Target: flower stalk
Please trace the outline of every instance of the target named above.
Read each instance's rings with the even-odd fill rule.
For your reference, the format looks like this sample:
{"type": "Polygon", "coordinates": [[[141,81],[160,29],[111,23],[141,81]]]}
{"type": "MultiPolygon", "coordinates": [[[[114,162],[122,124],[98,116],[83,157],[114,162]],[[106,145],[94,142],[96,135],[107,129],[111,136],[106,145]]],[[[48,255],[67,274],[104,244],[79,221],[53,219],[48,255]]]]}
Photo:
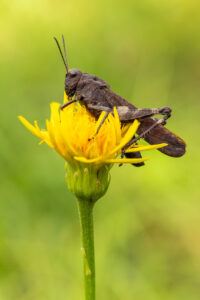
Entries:
{"type": "Polygon", "coordinates": [[[78,199],[78,207],[80,220],[81,234],[81,250],[83,258],[84,277],[85,295],[85,300],[95,300],[95,266],[94,247],[94,243],[93,220],[93,210],[94,202],[93,202],[89,200],[82,199],[78,199]]]}

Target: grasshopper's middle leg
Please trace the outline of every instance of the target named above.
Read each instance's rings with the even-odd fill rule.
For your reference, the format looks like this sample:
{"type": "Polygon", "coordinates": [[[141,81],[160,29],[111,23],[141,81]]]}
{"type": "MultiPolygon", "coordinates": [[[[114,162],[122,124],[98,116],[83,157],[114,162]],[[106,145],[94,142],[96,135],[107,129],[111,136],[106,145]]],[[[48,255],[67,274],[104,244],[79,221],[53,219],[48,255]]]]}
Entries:
{"type": "Polygon", "coordinates": [[[125,146],[122,151],[122,157],[124,156],[125,152],[125,150],[131,146],[131,145],[135,143],[140,139],[142,138],[149,132],[158,125],[161,124],[166,121],[165,117],[163,118],[157,119],[155,122],[155,123],[142,133],[136,137],[133,137],[125,146]]]}
{"type": "Polygon", "coordinates": [[[98,127],[96,132],[93,137],[89,139],[89,141],[95,138],[99,131],[101,127],[105,121],[109,113],[110,112],[106,112],[105,116],[104,117],[98,127]]]}
{"type": "Polygon", "coordinates": [[[104,117],[99,125],[99,127],[98,127],[96,132],[92,138],[90,138],[90,140],[94,138],[98,133],[101,127],[105,121],[109,113],[112,113],[113,111],[112,109],[108,107],[95,105],[91,104],[88,104],[87,108],[88,107],[90,109],[95,110],[99,113],[102,113],[100,112],[105,111],[106,113],[104,117]]]}

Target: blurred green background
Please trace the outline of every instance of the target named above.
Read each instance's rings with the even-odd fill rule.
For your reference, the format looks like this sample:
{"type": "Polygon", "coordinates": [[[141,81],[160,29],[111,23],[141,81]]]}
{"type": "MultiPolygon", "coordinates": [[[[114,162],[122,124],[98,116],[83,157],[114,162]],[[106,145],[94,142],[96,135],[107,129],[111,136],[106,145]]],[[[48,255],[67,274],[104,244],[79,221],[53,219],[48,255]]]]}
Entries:
{"type": "Polygon", "coordinates": [[[95,210],[95,233],[97,280],[97,299],[110,300],[158,300],[200,299],[200,220],[199,163],[200,59],[200,2],[196,0],[168,0],[90,1],[0,0],[0,66],[1,85],[0,136],[0,183],[1,187],[0,200],[0,300],[72,300],[83,299],[82,262],[80,251],[80,238],[78,214],[75,200],[66,187],[64,180],[64,161],[53,151],[45,145],[38,146],[38,139],[30,134],[18,121],[17,116],[22,115],[32,122],[36,118],[43,127],[49,114],[49,105],[51,101],[62,101],[63,97],[65,71],[53,38],[65,35],[69,65],[99,76],[111,84],[111,88],[139,107],[153,107],[170,106],[173,110],[172,118],[168,121],[168,127],[187,141],[187,155],[179,159],[170,158],[157,151],[144,154],[152,159],[142,168],[135,168],[129,165],[120,168],[116,166],[111,170],[112,179],[108,193],[97,204],[95,210]]]}

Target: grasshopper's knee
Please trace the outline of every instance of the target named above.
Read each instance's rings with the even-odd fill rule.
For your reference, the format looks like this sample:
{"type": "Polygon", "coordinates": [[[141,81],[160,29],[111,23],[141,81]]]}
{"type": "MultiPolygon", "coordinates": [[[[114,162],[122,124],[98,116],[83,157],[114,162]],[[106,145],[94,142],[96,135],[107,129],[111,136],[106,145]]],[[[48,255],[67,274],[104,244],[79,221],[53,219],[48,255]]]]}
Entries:
{"type": "Polygon", "coordinates": [[[171,114],[172,111],[170,107],[164,107],[160,109],[160,114],[165,115],[164,119],[168,119],[171,115],[171,114]]]}

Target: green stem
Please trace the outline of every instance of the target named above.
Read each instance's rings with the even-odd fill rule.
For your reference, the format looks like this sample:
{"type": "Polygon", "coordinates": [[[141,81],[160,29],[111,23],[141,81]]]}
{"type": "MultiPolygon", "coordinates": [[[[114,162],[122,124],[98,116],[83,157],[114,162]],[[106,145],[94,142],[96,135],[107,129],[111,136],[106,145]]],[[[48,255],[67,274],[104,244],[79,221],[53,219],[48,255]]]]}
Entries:
{"type": "Polygon", "coordinates": [[[93,209],[94,203],[88,200],[82,199],[78,199],[78,204],[80,220],[81,230],[81,238],[82,242],[81,245],[81,249],[83,257],[84,267],[84,274],[85,294],[85,300],[95,300],[95,269],[94,248],[94,244],[93,221],[93,209]]]}

